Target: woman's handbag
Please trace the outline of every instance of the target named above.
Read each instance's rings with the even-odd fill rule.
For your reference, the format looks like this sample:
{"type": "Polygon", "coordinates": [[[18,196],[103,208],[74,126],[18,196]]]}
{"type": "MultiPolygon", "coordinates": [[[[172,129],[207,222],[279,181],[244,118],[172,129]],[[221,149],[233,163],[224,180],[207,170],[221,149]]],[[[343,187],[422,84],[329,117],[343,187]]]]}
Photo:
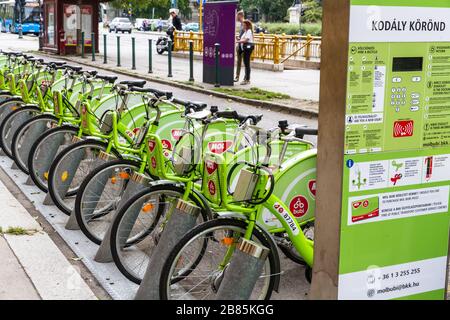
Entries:
{"type": "Polygon", "coordinates": [[[245,43],[244,46],[243,45],[245,51],[253,51],[255,47],[254,43],[245,43]]]}

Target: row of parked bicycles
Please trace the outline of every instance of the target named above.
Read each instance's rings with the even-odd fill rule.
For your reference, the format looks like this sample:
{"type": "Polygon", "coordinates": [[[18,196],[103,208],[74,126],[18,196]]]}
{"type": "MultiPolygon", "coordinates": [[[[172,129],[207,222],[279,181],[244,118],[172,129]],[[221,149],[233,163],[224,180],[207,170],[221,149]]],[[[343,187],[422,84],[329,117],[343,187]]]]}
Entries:
{"type": "MultiPolygon", "coordinates": [[[[145,87],[146,81],[118,81],[117,77],[103,75],[58,61],[46,61],[17,52],[1,52],[0,60],[0,146],[4,154],[14,160],[16,167],[29,175],[29,181],[47,194],[45,205],[56,205],[69,219],[68,228],[79,228],[99,249],[95,260],[99,262],[114,262],[124,276],[142,287],[154,283],[155,299],[215,299],[220,296],[220,288],[243,241],[257,244],[267,252],[259,269],[254,269],[255,283],[251,285],[251,299],[269,299],[274,291],[278,291],[281,274],[280,252],[296,263],[305,266],[307,280],[311,282],[311,268],[313,263],[316,162],[316,148],[305,136],[317,135],[317,130],[280,121],[277,127],[268,130],[258,126],[263,116],[246,115],[197,102],[174,98],[172,93],[145,87]],[[192,224],[188,225],[179,216],[183,210],[191,215],[192,224]]],[[[246,277],[249,269],[238,276],[246,277]]]]}

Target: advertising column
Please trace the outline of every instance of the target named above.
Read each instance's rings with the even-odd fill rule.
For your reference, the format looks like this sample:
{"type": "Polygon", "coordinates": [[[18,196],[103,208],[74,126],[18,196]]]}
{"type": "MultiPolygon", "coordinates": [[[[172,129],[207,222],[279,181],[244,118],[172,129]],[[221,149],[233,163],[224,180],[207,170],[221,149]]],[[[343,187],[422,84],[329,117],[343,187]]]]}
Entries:
{"type": "Polygon", "coordinates": [[[446,273],[448,261],[450,174],[450,19],[450,0],[423,1],[419,0],[351,0],[350,19],[343,183],[338,299],[443,299],[446,294],[446,273]]]}
{"type": "Polygon", "coordinates": [[[206,2],[204,8],[204,33],[203,78],[203,82],[207,83],[214,84],[216,79],[215,64],[215,43],[220,44],[220,83],[223,85],[233,85],[236,29],[236,14],[237,2],[231,1],[225,2],[206,2]]]}

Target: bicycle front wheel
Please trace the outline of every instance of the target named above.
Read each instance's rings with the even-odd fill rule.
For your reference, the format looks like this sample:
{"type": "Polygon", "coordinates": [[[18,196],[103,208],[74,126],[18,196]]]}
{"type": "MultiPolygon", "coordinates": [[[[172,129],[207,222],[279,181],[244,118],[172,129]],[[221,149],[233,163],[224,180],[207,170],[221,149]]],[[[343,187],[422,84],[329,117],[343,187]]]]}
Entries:
{"type": "Polygon", "coordinates": [[[76,127],[66,125],[52,129],[51,129],[46,132],[37,139],[31,148],[28,159],[28,167],[30,176],[38,188],[45,192],[48,192],[48,180],[49,170],[54,159],[60,152],[72,144],[73,137],[77,135],[79,129],[76,127]]]}
{"type": "Polygon", "coordinates": [[[128,184],[129,180],[133,173],[139,171],[140,163],[136,161],[123,159],[117,159],[100,166],[92,172],[83,182],[76,197],[75,206],[75,214],[80,228],[87,238],[96,244],[100,245],[114,217],[122,198],[128,184]]]}
{"type": "MultiPolygon", "coordinates": [[[[94,140],[85,140],[72,145],[60,152],[53,162],[49,172],[49,178],[48,183],[49,193],[56,206],[66,215],[70,215],[75,205],[75,197],[81,184],[88,175],[96,168],[103,163],[98,157],[100,153],[106,151],[107,147],[107,143],[94,140]]],[[[113,150],[112,154],[120,159],[120,154],[113,150]]]]}
{"type": "Polygon", "coordinates": [[[28,166],[28,157],[32,146],[37,139],[46,131],[52,128],[56,124],[58,123],[58,119],[52,115],[41,115],[30,120],[23,124],[15,133],[12,140],[12,145],[11,147],[13,158],[18,167],[25,173],[28,174],[29,173],[28,166]]]}
{"type": "MultiPolygon", "coordinates": [[[[118,212],[111,229],[111,252],[115,263],[119,270],[131,281],[137,284],[141,283],[152,255],[157,245],[170,215],[178,200],[183,198],[185,190],[182,186],[169,185],[155,185],[145,189],[126,202],[118,212]]],[[[199,200],[191,193],[188,200],[193,203],[201,209],[201,214],[197,220],[200,224],[207,219],[207,214],[199,200]]]]}
{"type": "Polygon", "coordinates": [[[6,117],[0,125],[0,146],[7,156],[13,159],[12,148],[12,141],[15,133],[19,127],[29,120],[36,116],[42,114],[39,108],[31,106],[25,106],[27,107],[22,107],[12,112],[6,117]]]}
{"type": "MultiPolygon", "coordinates": [[[[226,258],[233,244],[243,237],[247,229],[247,224],[244,220],[232,219],[216,219],[204,223],[198,226],[184,236],[171,252],[164,266],[160,280],[160,299],[165,300],[214,300],[227,269],[229,262],[226,258]]],[[[261,274],[254,288],[250,300],[266,300],[270,299],[275,285],[276,255],[271,251],[266,260],[261,274]]],[[[272,247],[270,241],[260,229],[254,228],[251,240],[268,248],[272,247]]]]}

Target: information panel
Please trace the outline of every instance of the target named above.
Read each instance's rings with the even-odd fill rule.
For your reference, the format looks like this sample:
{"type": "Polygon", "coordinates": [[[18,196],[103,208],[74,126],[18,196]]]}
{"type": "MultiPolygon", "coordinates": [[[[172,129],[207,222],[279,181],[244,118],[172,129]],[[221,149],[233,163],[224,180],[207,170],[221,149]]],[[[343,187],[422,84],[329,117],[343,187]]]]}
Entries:
{"type": "Polygon", "coordinates": [[[446,277],[449,229],[450,143],[450,19],[450,0],[423,1],[413,0],[352,0],[350,16],[350,32],[347,89],[345,150],[339,281],[339,299],[443,299],[446,292],[446,277]]]}

